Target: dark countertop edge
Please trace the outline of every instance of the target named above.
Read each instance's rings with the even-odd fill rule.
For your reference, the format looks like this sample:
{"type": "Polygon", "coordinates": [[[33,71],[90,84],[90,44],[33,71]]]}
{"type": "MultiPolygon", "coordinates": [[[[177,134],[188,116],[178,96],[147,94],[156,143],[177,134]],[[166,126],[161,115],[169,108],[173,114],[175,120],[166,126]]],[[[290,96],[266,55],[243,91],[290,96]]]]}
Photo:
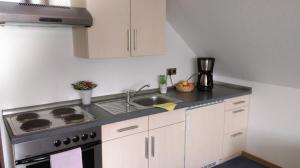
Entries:
{"type": "MultiPolygon", "coordinates": [[[[62,128],[55,128],[51,130],[43,131],[25,135],[17,136],[13,135],[12,131],[9,126],[5,118],[4,121],[12,144],[16,144],[28,141],[39,138],[42,136],[45,136],[46,131],[48,136],[60,134],[67,132],[72,132],[78,130],[82,130],[91,128],[95,127],[99,127],[102,125],[110,124],[116,122],[147,116],[160,113],[167,112],[166,110],[155,108],[151,108],[149,109],[143,110],[130,113],[126,113],[117,115],[113,115],[107,118],[100,120],[95,120],[90,122],[77,125],[70,126],[62,128]]],[[[252,93],[252,87],[247,87],[220,82],[216,82],[216,84],[224,87],[228,87],[230,89],[236,89],[242,91],[238,93],[220,97],[208,99],[209,100],[201,100],[197,101],[185,102],[178,103],[176,109],[188,108],[189,107],[196,106],[216,101],[228,99],[241,96],[248,95],[252,93]]],[[[93,98],[93,102],[105,101],[113,99],[117,99],[123,96],[123,94],[113,94],[115,95],[103,96],[93,98]]],[[[140,94],[147,94],[156,93],[159,89],[152,89],[143,92],[140,94]]],[[[66,104],[71,105],[78,105],[79,100],[65,102],[64,107],[66,104]]],[[[54,103],[50,104],[47,104],[56,107],[60,106],[64,103],[54,103]]],[[[38,107],[40,108],[44,105],[40,105],[38,107]]],[[[12,110],[20,110],[20,108],[12,110]]],[[[103,110],[102,112],[109,113],[103,110]]],[[[36,108],[33,106],[29,108],[36,108]]]]}

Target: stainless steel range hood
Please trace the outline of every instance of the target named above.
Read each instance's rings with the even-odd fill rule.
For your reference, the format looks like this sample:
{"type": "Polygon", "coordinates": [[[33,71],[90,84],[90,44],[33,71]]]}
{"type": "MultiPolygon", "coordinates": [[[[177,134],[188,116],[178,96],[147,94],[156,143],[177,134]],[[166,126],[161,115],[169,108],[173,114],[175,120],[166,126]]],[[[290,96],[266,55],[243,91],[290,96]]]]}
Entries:
{"type": "Polygon", "coordinates": [[[0,4],[0,25],[18,25],[23,26],[21,25],[40,26],[62,26],[83,27],[92,27],[93,21],[91,14],[84,8],[77,8],[58,6],[53,6],[49,5],[48,0],[25,0],[24,3],[5,2],[1,1],[0,4]]]}

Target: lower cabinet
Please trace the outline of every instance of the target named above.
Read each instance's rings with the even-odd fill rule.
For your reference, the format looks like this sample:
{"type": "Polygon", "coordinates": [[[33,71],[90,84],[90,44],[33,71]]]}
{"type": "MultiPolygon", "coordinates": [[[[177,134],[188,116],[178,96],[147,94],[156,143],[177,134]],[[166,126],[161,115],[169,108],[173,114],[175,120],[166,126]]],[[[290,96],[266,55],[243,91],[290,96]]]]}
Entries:
{"type": "Polygon", "coordinates": [[[228,160],[241,154],[242,151],[245,150],[246,144],[246,140],[248,120],[249,102],[250,97],[248,96],[240,96],[242,97],[237,97],[230,99],[225,100],[225,123],[224,134],[223,143],[222,162],[224,162],[228,160]]]}
{"type": "Polygon", "coordinates": [[[240,130],[242,131],[239,131],[224,135],[223,155],[224,158],[229,158],[231,156],[235,156],[233,155],[238,154],[244,150],[246,145],[246,131],[244,130],[240,130]]]}
{"type": "Polygon", "coordinates": [[[185,116],[184,110],[179,111],[175,111],[171,113],[167,113],[149,116],[149,120],[145,120],[145,117],[111,124],[102,127],[103,134],[101,138],[106,140],[102,143],[102,156],[103,168],[184,168],[184,157],[185,135],[185,124],[184,120],[185,116]],[[144,129],[144,124],[151,125],[152,129],[141,132],[137,132],[144,129]],[[170,118],[169,118],[165,115],[170,115],[170,118]],[[108,133],[110,129],[112,133],[108,133]]]}
{"type": "Polygon", "coordinates": [[[161,113],[102,126],[102,138],[103,142],[102,147],[102,154],[103,168],[208,168],[213,167],[218,164],[239,155],[245,148],[246,142],[249,96],[244,96],[226,100],[222,103],[215,104],[197,108],[193,106],[187,110],[183,109],[177,110],[171,113],[161,113]]]}
{"type": "Polygon", "coordinates": [[[184,166],[184,148],[185,138],[184,140],[185,132],[185,125],[183,121],[182,123],[180,123],[149,131],[150,144],[150,148],[149,167],[152,168],[183,168],[184,166]]]}
{"type": "Polygon", "coordinates": [[[216,164],[217,164],[222,154],[223,131],[224,127],[224,102],[219,104],[212,105],[193,109],[187,111],[186,132],[186,157],[185,168],[201,168],[206,166],[211,167],[216,164]]]}
{"type": "Polygon", "coordinates": [[[140,133],[117,139],[105,142],[103,142],[102,147],[102,152],[103,168],[148,168],[148,159],[145,152],[146,147],[148,139],[148,132],[143,132],[145,133],[140,133]]]}

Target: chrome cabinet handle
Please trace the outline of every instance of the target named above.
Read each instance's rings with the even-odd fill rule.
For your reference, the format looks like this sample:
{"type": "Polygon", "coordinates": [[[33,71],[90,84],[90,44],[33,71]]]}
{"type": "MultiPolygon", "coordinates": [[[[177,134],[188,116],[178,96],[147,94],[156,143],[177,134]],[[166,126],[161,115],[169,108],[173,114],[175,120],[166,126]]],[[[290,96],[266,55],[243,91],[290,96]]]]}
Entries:
{"type": "Polygon", "coordinates": [[[127,33],[127,50],[129,53],[130,49],[130,30],[128,28],[127,33]]]}
{"type": "Polygon", "coordinates": [[[232,135],[230,136],[235,137],[242,135],[243,133],[244,132],[240,132],[232,135]]]}
{"type": "Polygon", "coordinates": [[[125,127],[127,128],[118,129],[118,132],[123,132],[135,129],[139,128],[138,127],[138,125],[133,125],[135,126],[125,127]]]}
{"type": "Polygon", "coordinates": [[[241,110],[236,110],[231,113],[237,114],[235,113],[240,113],[246,111],[243,109],[239,109],[241,110]]]}
{"type": "Polygon", "coordinates": [[[235,102],[234,105],[237,105],[242,104],[247,102],[245,101],[238,101],[240,102],[235,102]]]}
{"type": "Polygon", "coordinates": [[[149,138],[145,138],[145,158],[148,159],[149,157],[149,138]]]}
{"type": "Polygon", "coordinates": [[[134,29],[134,50],[137,50],[137,37],[138,33],[137,29],[134,29]]]}
{"type": "Polygon", "coordinates": [[[151,136],[151,156],[154,157],[155,157],[155,137],[153,136],[151,136]]]}

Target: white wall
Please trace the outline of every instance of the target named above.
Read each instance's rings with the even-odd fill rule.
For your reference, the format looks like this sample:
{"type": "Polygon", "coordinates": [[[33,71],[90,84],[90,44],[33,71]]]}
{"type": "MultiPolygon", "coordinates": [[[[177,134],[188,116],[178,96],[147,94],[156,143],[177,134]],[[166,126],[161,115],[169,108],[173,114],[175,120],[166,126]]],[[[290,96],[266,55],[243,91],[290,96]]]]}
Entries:
{"type": "Polygon", "coordinates": [[[193,63],[192,59],[193,53],[180,38],[172,28],[168,24],[166,28],[167,34],[167,50],[165,56],[152,56],[136,58],[110,59],[96,59],[92,60],[77,58],[73,56],[72,43],[72,36],[71,29],[67,28],[40,28],[18,27],[10,27],[0,28],[0,41],[1,51],[0,74],[3,82],[0,83],[0,101],[4,108],[11,108],[67,100],[77,99],[79,96],[77,92],[73,90],[70,84],[78,80],[92,80],[99,84],[99,88],[95,89],[94,95],[97,96],[115,93],[119,93],[126,89],[135,89],[144,84],[150,83],[153,88],[158,87],[158,82],[157,78],[159,74],[164,74],[169,66],[178,68],[178,74],[175,79],[185,79],[193,70],[193,63]]]}
{"type": "Polygon", "coordinates": [[[300,135],[299,131],[300,125],[300,89],[296,89],[292,88],[273,85],[261,83],[246,81],[221,76],[217,76],[216,79],[221,81],[245,85],[253,87],[253,92],[251,99],[249,122],[247,145],[247,152],[248,152],[272,162],[285,168],[296,168],[300,167],[300,135]]]}
{"type": "Polygon", "coordinates": [[[300,73],[299,66],[300,59],[299,55],[300,51],[300,0],[168,0],[168,19],[171,24],[189,45],[198,56],[209,55],[213,56],[218,59],[216,68],[216,72],[225,76],[259,82],[298,88],[300,88],[300,78],[293,78],[289,76],[296,76],[300,73]]]}

